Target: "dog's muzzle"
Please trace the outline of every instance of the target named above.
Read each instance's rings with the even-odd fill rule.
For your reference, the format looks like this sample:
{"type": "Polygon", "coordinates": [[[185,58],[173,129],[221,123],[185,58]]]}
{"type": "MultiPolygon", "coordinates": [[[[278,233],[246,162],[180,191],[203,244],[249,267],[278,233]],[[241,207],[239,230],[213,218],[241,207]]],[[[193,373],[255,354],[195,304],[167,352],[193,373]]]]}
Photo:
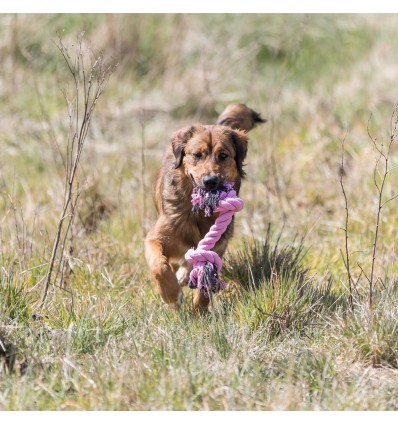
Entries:
{"type": "Polygon", "coordinates": [[[220,178],[217,176],[206,176],[202,178],[202,182],[203,186],[206,190],[216,190],[220,186],[222,182],[220,178]]]}

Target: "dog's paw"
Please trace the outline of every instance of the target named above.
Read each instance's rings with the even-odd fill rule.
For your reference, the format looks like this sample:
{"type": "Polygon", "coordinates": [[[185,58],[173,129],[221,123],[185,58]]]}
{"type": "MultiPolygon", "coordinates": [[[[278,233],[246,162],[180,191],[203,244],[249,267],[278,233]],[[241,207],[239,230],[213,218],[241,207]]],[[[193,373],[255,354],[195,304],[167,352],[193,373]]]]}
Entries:
{"type": "Polygon", "coordinates": [[[191,270],[188,268],[184,266],[180,266],[176,273],[176,276],[178,283],[181,287],[186,286],[188,285],[190,272],[191,270]]]}

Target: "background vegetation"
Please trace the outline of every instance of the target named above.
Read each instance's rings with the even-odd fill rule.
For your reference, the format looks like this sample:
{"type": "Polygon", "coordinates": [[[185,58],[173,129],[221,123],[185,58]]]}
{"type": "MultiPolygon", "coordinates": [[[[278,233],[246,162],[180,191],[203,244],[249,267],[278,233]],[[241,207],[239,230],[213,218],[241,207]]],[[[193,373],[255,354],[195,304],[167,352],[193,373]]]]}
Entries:
{"type": "MultiPolygon", "coordinates": [[[[395,202],[383,206],[375,274],[377,278],[373,311],[368,308],[368,281],[378,199],[373,174],[377,154],[368,135],[368,128],[378,141],[390,139],[390,117],[398,99],[397,80],[398,74],[397,15],[101,15],[0,15],[0,296],[0,410],[39,409],[214,409],[398,409],[397,219],[395,202]],[[149,186],[172,131],[193,122],[212,123],[220,111],[230,102],[242,102],[261,112],[269,123],[251,132],[246,181],[240,191],[246,207],[237,217],[236,234],[228,252],[224,275],[231,285],[217,299],[211,315],[192,315],[189,290],[179,313],[166,308],[151,284],[143,253],[143,238],[155,217],[149,186]],[[62,200],[65,171],[59,151],[65,152],[68,126],[67,110],[61,90],[72,84],[63,59],[55,44],[60,34],[72,53],[82,30],[93,47],[118,66],[98,104],[83,153],[78,179],[81,195],[62,267],[65,273],[50,290],[44,311],[39,308],[62,200]],[[354,311],[348,307],[347,275],[341,253],[344,248],[345,209],[339,179],[342,171],[350,210],[349,239],[353,279],[359,283],[353,293],[354,311]],[[345,139],[345,170],[341,170],[341,143],[345,139]]],[[[385,189],[386,199],[396,194],[397,173],[390,172],[385,189]]],[[[392,145],[391,168],[397,163],[398,147],[392,145]]]]}

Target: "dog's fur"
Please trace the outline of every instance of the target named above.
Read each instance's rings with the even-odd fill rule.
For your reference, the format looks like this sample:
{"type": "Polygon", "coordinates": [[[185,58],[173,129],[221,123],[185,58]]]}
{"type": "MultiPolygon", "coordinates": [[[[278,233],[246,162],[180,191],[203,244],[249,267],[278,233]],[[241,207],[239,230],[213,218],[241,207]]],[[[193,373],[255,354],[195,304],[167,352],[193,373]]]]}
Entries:
{"type": "MultiPolygon", "coordinates": [[[[206,218],[201,210],[197,215],[192,212],[191,196],[194,185],[215,189],[225,182],[234,182],[234,189],[239,192],[241,181],[244,177],[243,162],[246,156],[248,140],[247,134],[256,124],[264,122],[260,115],[243,104],[234,104],[228,106],[218,119],[216,125],[193,125],[175,132],[165,152],[162,165],[155,179],[153,187],[154,200],[159,217],[155,225],[147,235],[145,243],[146,258],[162,299],[176,308],[182,303],[181,286],[186,285],[191,266],[184,261],[184,255],[189,248],[196,247],[214,223],[218,214],[206,218]]],[[[233,220],[213,249],[222,257],[233,232],[233,220]]],[[[210,300],[197,290],[194,297],[194,308],[206,308],[210,300]]]]}

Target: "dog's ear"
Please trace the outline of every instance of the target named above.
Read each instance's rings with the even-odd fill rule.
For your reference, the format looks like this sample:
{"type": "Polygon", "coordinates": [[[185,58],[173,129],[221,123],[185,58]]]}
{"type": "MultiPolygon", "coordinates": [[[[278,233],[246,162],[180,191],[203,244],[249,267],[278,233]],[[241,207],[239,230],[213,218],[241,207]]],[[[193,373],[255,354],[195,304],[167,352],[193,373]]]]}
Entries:
{"type": "Polygon", "coordinates": [[[196,130],[196,126],[190,126],[179,130],[174,133],[171,140],[173,152],[175,157],[175,167],[176,169],[181,166],[184,155],[184,149],[186,145],[190,138],[192,138],[196,130]]]}
{"type": "Polygon", "coordinates": [[[232,130],[231,133],[232,142],[233,142],[236,154],[235,159],[238,170],[241,177],[244,178],[246,174],[243,169],[243,162],[245,159],[247,154],[248,140],[248,136],[246,131],[240,130],[232,130]]]}

